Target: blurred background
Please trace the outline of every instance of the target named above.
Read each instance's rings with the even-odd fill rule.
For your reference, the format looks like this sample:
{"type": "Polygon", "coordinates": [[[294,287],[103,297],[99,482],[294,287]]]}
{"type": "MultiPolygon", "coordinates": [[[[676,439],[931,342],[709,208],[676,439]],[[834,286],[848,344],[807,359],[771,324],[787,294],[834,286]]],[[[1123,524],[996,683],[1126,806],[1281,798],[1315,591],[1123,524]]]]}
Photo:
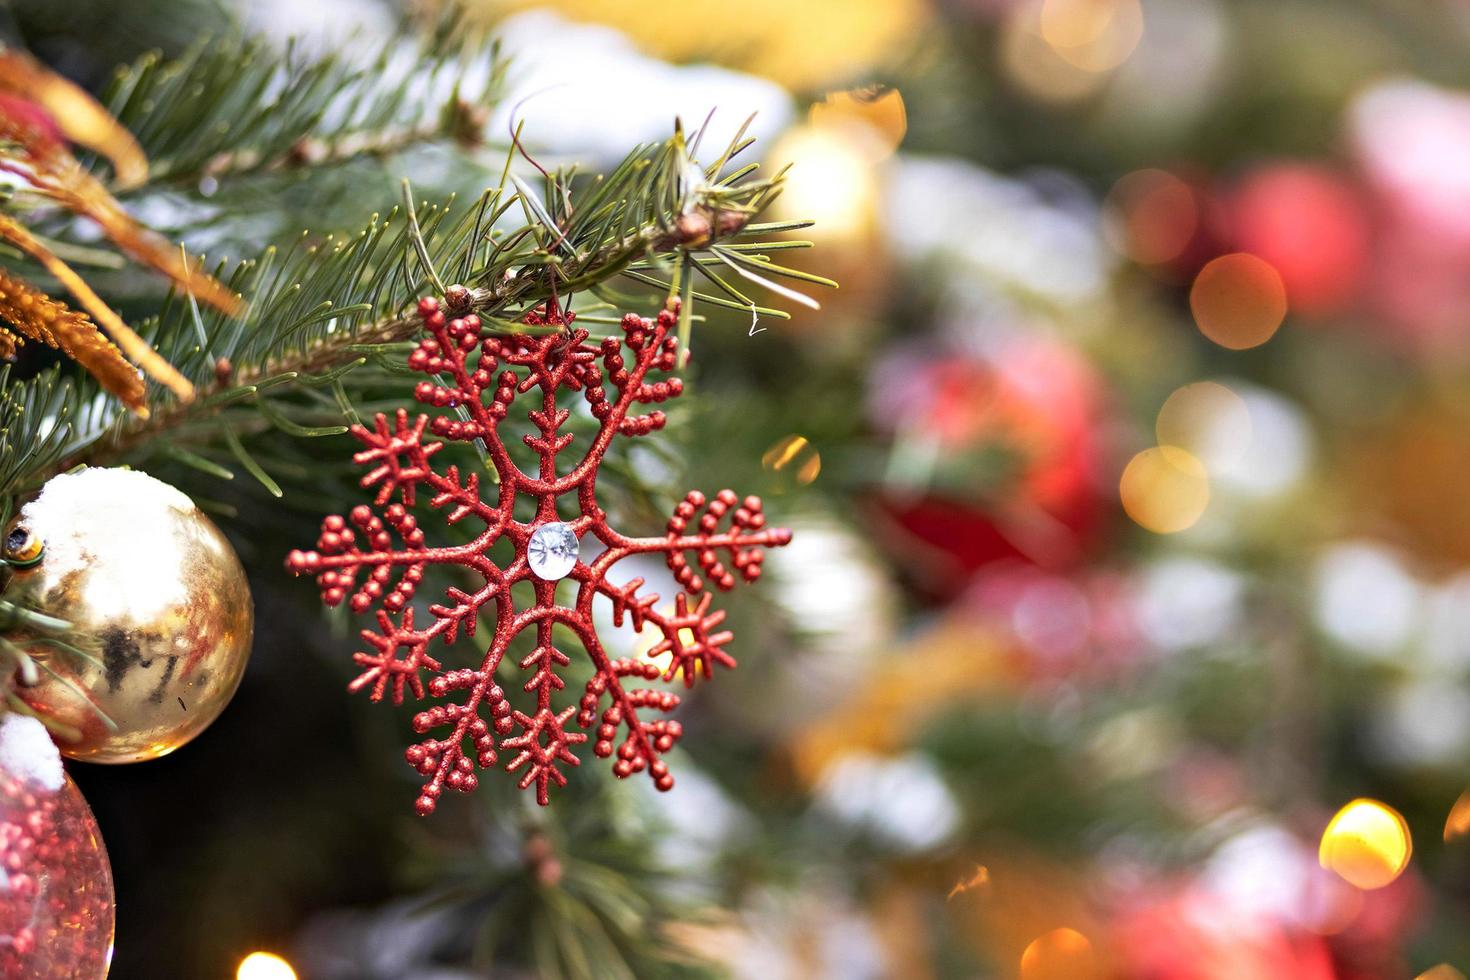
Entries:
{"type": "MultiPolygon", "coordinates": [[[[419,194],[478,190],[501,165],[513,121],[538,159],[597,170],[682,118],[726,139],[752,111],[761,160],[795,165],[778,216],[817,219],[799,266],[842,283],[785,322],[716,314],[696,331],[690,388],[664,458],[633,459],[644,480],[677,499],[688,485],[760,493],[795,543],[769,556],[767,580],[731,600],[740,668],[693,692],[669,795],[587,764],[546,813],[497,779],[425,821],[412,815],[415,779],[400,757],[409,716],[345,694],[356,630],[279,569],[285,549],[309,541],[322,504],[231,488],[235,519],[221,522],[249,569],[259,615],[255,657],[237,700],[209,734],[168,759],[123,769],[72,766],[111,851],[119,904],[115,977],[307,978],[599,976],[1146,978],[1150,980],[1464,978],[1470,962],[1470,608],[1470,7],[1457,0],[873,0],[472,3],[466,14],[498,35],[512,65],[484,147],[429,148],[343,167],[330,187],[279,174],[249,190],[268,202],[247,220],[157,197],[139,215],[197,249],[234,254],[301,232],[355,227],[411,174],[419,194]],[[572,934],[595,919],[605,936],[580,953],[572,934]]],[[[0,27],[57,69],[96,90],[119,62],[237,30],[346,52],[439,12],[433,3],[11,2],[0,27]]]]}

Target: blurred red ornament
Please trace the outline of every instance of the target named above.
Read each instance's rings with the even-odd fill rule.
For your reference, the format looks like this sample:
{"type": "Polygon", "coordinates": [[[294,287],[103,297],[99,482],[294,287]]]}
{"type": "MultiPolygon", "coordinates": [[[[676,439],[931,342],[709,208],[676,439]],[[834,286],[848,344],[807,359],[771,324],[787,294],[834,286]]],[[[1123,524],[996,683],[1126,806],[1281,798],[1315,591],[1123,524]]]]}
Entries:
{"type": "Polygon", "coordinates": [[[1360,907],[1347,925],[1330,937],[1330,944],[1341,975],[1346,980],[1375,980],[1380,977],[1408,975],[1405,951],[1409,938],[1422,928],[1430,911],[1430,895],[1423,879],[1412,869],[1386,887],[1362,892],[1360,907]]]}
{"type": "Polygon", "coordinates": [[[1268,262],[1283,278],[1291,311],[1312,315],[1332,314],[1348,308],[1359,294],[1369,261],[1370,223],[1360,191],[1354,183],[1326,166],[1307,163],[1292,163],[1267,166],[1249,175],[1232,193],[1230,209],[1236,247],[1268,262]]]}
{"type": "Polygon", "coordinates": [[[40,721],[10,713],[0,723],[0,977],[33,980],[92,980],[106,976],[112,956],[115,908],[111,870],[97,824],[79,790],[62,769],[59,755],[40,721]]]}
{"type": "Polygon", "coordinates": [[[1018,559],[1050,569],[1075,567],[1101,531],[1105,509],[1099,479],[1104,457],[1100,427],[1103,399],[1101,381],[1086,360],[1069,346],[1029,336],[1010,341],[990,359],[898,359],[878,373],[873,407],[878,423],[892,429],[897,440],[926,444],[939,465],[952,470],[993,457],[1007,461],[991,482],[881,489],[874,500],[895,550],[937,593],[951,597],[961,591],[976,570],[1001,559],[1018,559]]]}
{"type": "Polygon", "coordinates": [[[1314,934],[1282,924],[1265,915],[1251,916],[1203,890],[1191,889],[1140,905],[1119,917],[1114,934],[1124,976],[1152,980],[1244,980],[1248,978],[1290,978],[1294,980],[1340,980],[1325,940],[1314,934]]]}
{"type": "MultiPolygon", "coordinates": [[[[364,447],[353,459],[371,469],[360,483],[376,489],[375,504],[326,518],[315,551],[292,551],[285,564],[292,573],[313,575],[328,606],[346,602],[358,614],[376,606],[377,631],[361,631],[369,649],[354,657],[364,671],[349,687],[401,703],[406,688],[423,698],[422,670],[432,674],[427,693],[439,703],[415,716],[414,729],[425,738],[404,753],[408,763],[427,778],[415,807],[422,816],[433,812],[444,787],[470,793],[479,783],[474,768],[491,769],[508,749],[507,771],[521,773],[520,788],[535,786],[538,803],[548,804],[550,785],[567,782],[562,767],[580,764],[572,749],[595,733],[594,755],[611,757],[618,778],[646,770],[660,791],[675,783],[662,757],[683,733],[677,720],[648,720],[649,714],[672,711],[680,701],[672,691],[631,687],[632,682],[681,678],[686,687],[736,663],[724,647],[733,638],[705,587],[726,590],[759,577],[765,549],[790,543],[789,530],[767,527],[760,499],[723,490],[708,500],[699,490],[687,493],[659,536],[629,538],[612,528],[594,493],[599,467],[613,438],[645,436],[666,424],[662,410],[637,415],[640,406],[679,396],[681,379],[648,380],[674,371],[679,360],[676,308],[652,320],[629,313],[621,322],[622,334],[595,343],[552,303],[523,317],[528,334],[496,335],[474,315],[449,317],[434,298],[417,306],[425,334],[408,358],[409,367],[434,379],[417,383],[414,399],[444,411],[411,419],[404,408],[351,431],[364,447]],[[669,656],[666,668],[647,660],[609,659],[594,626],[592,604],[598,596],[611,601],[613,625],[652,626],[663,636],[648,657],[669,656]],[[659,608],[657,594],[641,593],[642,577],[614,585],[608,573],[622,558],[660,554],[680,586],[672,611],[659,608]],[[478,667],[444,671],[427,650],[432,640],[472,636],[482,613],[494,609],[494,634],[478,667]],[[429,565],[456,565],[484,583],[467,592],[451,586],[446,603],[429,606],[431,622],[416,626],[411,600],[429,565]],[[557,624],[574,633],[594,668],[579,702],[554,711],[552,696],[566,685],[559,670],[571,661],[552,641],[557,624]],[[513,638],[534,631],[537,645],[518,664],[532,674],[522,687],[535,695],[531,714],[517,710],[494,678],[513,638]],[[462,477],[454,464],[438,472],[430,459],[445,443],[424,441],[426,430],[442,440],[479,443],[499,485],[484,493],[475,472],[462,477]],[[420,490],[449,525],[468,518],[484,528],[462,545],[429,547],[412,509],[420,490]],[[500,427],[513,402],[538,388],[527,414],[537,433],[523,436],[537,463],[533,476],[514,462],[500,427]],[[581,399],[598,426],[582,457],[569,467],[558,461],[575,436],[562,430],[575,406],[557,403],[562,392],[581,399]],[[489,553],[502,539],[513,546],[512,557],[500,568],[489,553]],[[556,593],[563,578],[576,587],[574,604],[558,604],[556,593]],[[529,586],[535,599],[518,610],[512,587],[529,586]],[[578,555],[584,537],[602,548],[589,564],[578,555]],[[563,520],[557,511],[559,499],[574,500],[578,513],[563,520]],[[529,519],[517,519],[518,502],[536,505],[529,519]],[[447,726],[443,739],[427,733],[447,726]]],[[[458,285],[446,300],[460,309],[468,307],[468,290],[458,285]]]]}

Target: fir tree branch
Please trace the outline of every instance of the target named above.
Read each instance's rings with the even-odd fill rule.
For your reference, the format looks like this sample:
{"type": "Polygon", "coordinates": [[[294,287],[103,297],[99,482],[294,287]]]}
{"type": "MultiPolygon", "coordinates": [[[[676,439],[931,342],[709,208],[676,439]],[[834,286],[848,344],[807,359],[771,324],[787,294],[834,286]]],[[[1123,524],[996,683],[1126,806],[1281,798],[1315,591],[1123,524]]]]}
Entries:
{"type": "MultiPolygon", "coordinates": [[[[565,305],[575,293],[600,288],[621,275],[669,291],[675,281],[691,282],[702,262],[717,261],[714,248],[761,234],[752,219],[779,189],[780,179],[757,181],[711,177],[692,160],[683,133],[660,144],[636,151],[605,177],[579,178],[559,173],[547,175],[539,192],[512,179],[490,189],[470,206],[420,204],[413,222],[397,210],[350,238],[301,239],[283,252],[273,249],[216,275],[249,301],[243,316],[231,318],[173,294],[159,315],[140,325],[140,332],[200,390],[200,397],[186,405],[151,387],[149,419],[77,414],[93,395],[84,378],[52,392],[46,422],[24,412],[15,412],[13,443],[0,442],[0,492],[13,493],[73,465],[132,461],[160,443],[218,447],[221,421],[259,429],[282,417],[290,428],[311,428],[285,407],[297,398],[319,417],[323,401],[342,408],[332,423],[358,414],[347,388],[362,392],[391,378],[392,360],[380,355],[418,330],[411,304],[432,289],[425,263],[460,280],[447,298],[457,312],[474,312],[514,330],[522,313],[549,300],[565,305]],[[45,451],[19,463],[6,447],[44,436],[45,451]],[[272,388],[272,410],[258,410],[272,388]],[[517,226],[510,217],[523,210],[528,220],[517,226]]],[[[758,263],[764,277],[813,278],[778,265],[749,241],[736,254],[758,263]]],[[[763,308],[684,290],[694,303],[705,301],[747,310],[763,308]]],[[[40,380],[19,385],[36,399],[48,383],[40,380]]]]}
{"type": "Polygon", "coordinates": [[[104,103],[137,138],[150,160],[151,183],[194,185],[207,178],[216,180],[339,163],[361,155],[388,156],[419,142],[446,139],[477,146],[494,101],[499,97],[506,64],[497,46],[450,20],[416,47],[398,38],[383,45],[368,59],[333,53],[317,59],[304,58],[294,46],[282,58],[260,39],[228,38],[203,42],[177,61],[164,61],[154,53],[120,69],[103,97],[104,103]]]}

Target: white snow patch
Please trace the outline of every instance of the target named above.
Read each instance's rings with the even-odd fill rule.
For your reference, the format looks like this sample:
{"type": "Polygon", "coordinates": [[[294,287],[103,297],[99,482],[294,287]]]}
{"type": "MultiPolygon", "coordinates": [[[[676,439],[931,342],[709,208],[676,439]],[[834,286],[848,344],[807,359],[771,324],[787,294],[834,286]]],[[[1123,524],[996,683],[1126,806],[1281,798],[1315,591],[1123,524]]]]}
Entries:
{"type": "Polygon", "coordinates": [[[10,773],[22,780],[44,790],[55,792],[64,784],[64,772],[59,752],[43,724],[37,718],[11,713],[0,719],[0,770],[10,773]]]}

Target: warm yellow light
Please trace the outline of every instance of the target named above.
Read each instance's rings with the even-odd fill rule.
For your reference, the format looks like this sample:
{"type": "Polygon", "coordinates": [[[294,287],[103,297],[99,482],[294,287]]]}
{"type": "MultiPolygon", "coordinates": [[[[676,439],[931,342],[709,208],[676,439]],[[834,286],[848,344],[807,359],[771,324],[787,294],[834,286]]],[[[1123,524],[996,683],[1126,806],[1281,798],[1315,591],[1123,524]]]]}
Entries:
{"type": "Polygon", "coordinates": [[[785,437],[772,446],[762,455],[762,464],[769,471],[787,473],[800,485],[808,485],[816,479],[821,469],[821,456],[805,437],[793,434],[785,437]]]}
{"type": "Polygon", "coordinates": [[[1444,841],[1448,843],[1470,834],[1470,789],[1466,789],[1458,798],[1451,808],[1444,829],[1444,841]]]}
{"type": "Polygon", "coordinates": [[[258,951],[250,954],[241,961],[237,969],[236,980],[297,980],[297,974],[290,964],[283,958],[273,953],[258,951]]]}
{"type": "Polygon", "coordinates": [[[477,24],[498,23],[509,11],[532,8],[556,10],[577,23],[609,25],[634,39],[640,49],[673,63],[717,63],[773,79],[792,91],[816,91],[838,79],[858,77],[900,59],[936,15],[933,4],[918,0],[743,0],[736,17],[725,0],[681,0],[658,3],[631,3],[626,0],[502,0],[455,5],[477,24]]]}
{"type": "Polygon", "coordinates": [[[1183,386],[1172,393],[1160,409],[1156,422],[1156,433],[1159,444],[1184,449],[1209,468],[1229,465],[1238,461],[1250,447],[1252,431],[1249,409],[1242,398],[1224,385],[1209,380],[1183,386]]]}
{"type": "Polygon", "coordinates": [[[1189,528],[1199,520],[1208,505],[1210,497],[1206,468],[1190,453],[1175,446],[1159,446],[1137,453],[1125,468],[1120,481],[1120,498],[1128,516],[1145,529],[1159,533],[1175,533],[1189,528]]]}
{"type": "Polygon", "coordinates": [[[810,108],[809,121],[816,127],[832,127],[861,126],[867,129],[873,138],[872,152],[876,156],[889,156],[899,145],[905,136],[907,127],[906,108],[901,94],[897,88],[868,87],[831,93],[810,108]]]}
{"type": "Polygon", "coordinates": [[[1023,952],[1020,963],[1021,980],[1082,980],[1098,973],[1098,967],[1090,941],[1081,933],[1073,929],[1063,927],[1044,934],[1031,942],[1023,952]]]}
{"type": "Polygon", "coordinates": [[[1344,806],[1330,821],[1323,833],[1319,854],[1320,864],[1358,888],[1373,889],[1384,887],[1397,879],[1407,866],[1412,852],[1412,841],[1406,821],[1398,812],[1380,802],[1368,799],[1357,799],[1344,806]]]}
{"type": "Polygon", "coordinates": [[[1132,54],[1142,37],[1144,25],[1142,9],[1138,0],[1044,0],[1040,8],[1039,27],[1041,36],[1062,59],[1085,71],[1102,72],[1118,67],[1132,54]]]}
{"type": "Polygon", "coordinates": [[[1011,81],[1028,95],[1045,102],[1060,103],[1077,101],[1094,93],[1103,85],[1108,77],[1107,73],[1087,70],[1065,58],[1042,35],[1040,24],[1041,4],[1034,2],[1022,2],[1012,5],[1001,27],[999,42],[999,59],[1011,81]]]}
{"type": "Polygon", "coordinates": [[[782,215],[797,215],[816,222],[810,233],[816,240],[841,241],[861,238],[870,230],[878,194],[877,177],[874,170],[870,131],[864,126],[807,126],[795,127],[784,135],[771,152],[774,159],[794,163],[786,175],[784,191],[777,204],[782,215]]]}
{"type": "Polygon", "coordinates": [[[1248,253],[1233,253],[1213,259],[1198,273],[1190,294],[1190,305],[1199,329],[1208,338],[1223,347],[1238,350],[1259,346],[1269,340],[1281,325],[1287,313],[1287,299],[1284,284],[1277,270],[1266,261],[1248,253]]]}
{"type": "MultiPolygon", "coordinates": [[[[655,656],[650,652],[665,638],[663,632],[651,622],[645,622],[644,626],[636,635],[633,647],[633,655],[635,659],[654,665],[661,671],[667,671],[673,662],[673,651],[669,650],[655,656]]],[[[666,604],[659,609],[662,615],[669,617],[675,615],[675,608],[670,604],[666,604]]],[[[681,630],[681,642],[687,643],[693,639],[692,631],[687,638],[682,635],[688,630],[681,630]]]]}
{"type": "Polygon", "coordinates": [[[1439,964],[1419,974],[1416,980],[1466,980],[1465,974],[1449,964],[1439,964]]]}

